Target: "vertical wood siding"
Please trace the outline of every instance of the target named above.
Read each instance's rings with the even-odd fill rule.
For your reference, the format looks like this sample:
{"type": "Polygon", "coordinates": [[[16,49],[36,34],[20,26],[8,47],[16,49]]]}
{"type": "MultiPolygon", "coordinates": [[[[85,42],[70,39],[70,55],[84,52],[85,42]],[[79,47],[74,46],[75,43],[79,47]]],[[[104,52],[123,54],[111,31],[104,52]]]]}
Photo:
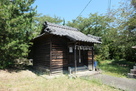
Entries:
{"type": "Polygon", "coordinates": [[[35,40],[34,45],[34,52],[33,59],[34,57],[33,62],[34,67],[39,68],[40,67],[41,69],[41,67],[45,69],[49,69],[50,67],[50,38],[48,38],[42,37],[42,38],[35,40]]]}
{"type": "Polygon", "coordinates": [[[66,39],[63,37],[53,36],[52,39],[52,45],[51,56],[51,60],[52,58],[50,65],[51,63],[51,72],[52,74],[57,73],[62,73],[64,68],[67,68],[68,66],[68,59],[67,55],[68,57],[67,53],[68,55],[67,39],[66,39]]]}

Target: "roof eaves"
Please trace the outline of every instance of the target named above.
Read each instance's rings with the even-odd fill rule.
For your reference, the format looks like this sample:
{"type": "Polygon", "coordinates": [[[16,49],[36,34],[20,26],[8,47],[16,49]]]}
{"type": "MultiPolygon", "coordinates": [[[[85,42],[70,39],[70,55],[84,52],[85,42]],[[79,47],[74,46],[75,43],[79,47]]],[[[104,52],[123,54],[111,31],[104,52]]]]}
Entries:
{"type": "Polygon", "coordinates": [[[31,40],[32,41],[46,34],[44,33],[42,34],[41,34],[31,40]]]}

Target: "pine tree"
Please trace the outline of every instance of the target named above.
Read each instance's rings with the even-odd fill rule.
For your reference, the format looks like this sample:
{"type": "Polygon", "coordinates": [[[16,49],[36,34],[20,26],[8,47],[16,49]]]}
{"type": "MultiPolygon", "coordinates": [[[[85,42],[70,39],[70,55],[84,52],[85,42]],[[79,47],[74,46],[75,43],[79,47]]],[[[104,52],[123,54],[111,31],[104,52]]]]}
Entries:
{"type": "Polygon", "coordinates": [[[0,56],[0,68],[4,68],[13,65],[15,59],[21,58],[23,57],[27,57],[28,48],[28,44],[31,38],[32,32],[32,28],[33,17],[35,16],[36,12],[35,13],[35,8],[32,8],[31,6],[34,2],[34,0],[1,0],[0,3],[0,56]]]}

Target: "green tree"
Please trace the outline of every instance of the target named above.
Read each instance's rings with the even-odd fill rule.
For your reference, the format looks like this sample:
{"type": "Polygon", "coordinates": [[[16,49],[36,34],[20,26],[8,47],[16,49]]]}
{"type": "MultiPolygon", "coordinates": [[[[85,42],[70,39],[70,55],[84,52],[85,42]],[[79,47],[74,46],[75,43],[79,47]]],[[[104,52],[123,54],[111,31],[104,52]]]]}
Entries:
{"type": "Polygon", "coordinates": [[[40,34],[41,30],[42,30],[43,24],[45,21],[52,23],[61,24],[63,24],[64,20],[63,20],[59,17],[56,16],[52,17],[48,15],[36,14],[35,18],[34,16],[34,21],[32,25],[33,25],[34,29],[33,33],[33,37],[35,37],[40,34]]]}
{"type": "Polygon", "coordinates": [[[38,14],[37,17],[35,17],[36,22],[41,25],[46,21],[49,22],[59,24],[60,24],[64,21],[59,17],[55,16],[54,17],[50,17],[49,15],[44,15],[38,14]]]}
{"type": "Polygon", "coordinates": [[[95,53],[100,55],[101,57],[101,58],[105,59],[109,58],[109,46],[108,42],[109,43],[112,41],[110,37],[110,32],[111,28],[110,23],[113,22],[113,19],[103,15],[99,15],[96,13],[94,14],[90,14],[88,18],[80,17],[77,18],[77,20],[73,20],[72,22],[68,22],[68,24],[66,25],[73,27],[80,29],[78,30],[86,34],[89,34],[97,36],[102,37],[102,42],[101,46],[98,45],[99,48],[98,49],[96,45],[95,52],[95,53]]]}
{"type": "MultiPolygon", "coordinates": [[[[110,43],[110,50],[111,58],[116,59],[125,59],[129,61],[133,61],[136,60],[135,54],[133,49],[131,47],[135,45],[136,45],[136,38],[135,40],[136,36],[136,25],[135,27],[136,23],[135,10],[131,5],[127,3],[122,3],[122,4],[119,9],[115,10],[111,13],[115,19],[115,20],[112,26],[114,26],[115,29],[114,30],[116,31],[116,35],[114,36],[111,35],[111,37],[114,41],[110,43]]],[[[111,33],[111,34],[115,35],[112,33],[111,33]]]]}
{"type": "Polygon", "coordinates": [[[131,4],[135,7],[133,8],[136,8],[136,0],[131,0],[131,4]]]}
{"type": "Polygon", "coordinates": [[[71,26],[77,28],[82,32],[86,34],[91,34],[93,35],[102,37],[102,42],[101,46],[96,46],[96,50],[98,54],[99,54],[101,58],[106,59],[117,59],[117,60],[121,59],[125,59],[129,61],[131,61],[136,60],[135,54],[135,50],[131,48],[132,46],[136,45],[136,24],[136,17],[135,9],[127,2],[123,2],[118,9],[111,10],[111,13],[107,15],[98,15],[97,13],[95,14],[90,14],[88,18],[80,17],[77,18],[77,20],[73,20],[72,22],[68,22],[68,24],[66,25],[71,26]],[[97,48],[98,47],[100,48],[97,48]]]}
{"type": "Polygon", "coordinates": [[[35,16],[36,12],[35,13],[35,8],[32,8],[31,4],[35,3],[34,2],[34,0],[1,0],[0,3],[0,37],[1,38],[0,43],[0,68],[4,68],[13,65],[15,59],[21,58],[23,57],[27,57],[28,48],[28,44],[31,38],[33,27],[32,28],[33,17],[35,16]]]}

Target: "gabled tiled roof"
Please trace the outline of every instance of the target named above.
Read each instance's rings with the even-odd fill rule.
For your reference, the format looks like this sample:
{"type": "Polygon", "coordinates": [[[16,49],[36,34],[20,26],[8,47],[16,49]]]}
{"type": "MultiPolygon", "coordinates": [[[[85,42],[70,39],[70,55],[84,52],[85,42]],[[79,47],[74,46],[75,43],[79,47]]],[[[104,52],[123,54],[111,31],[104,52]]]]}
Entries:
{"type": "Polygon", "coordinates": [[[90,42],[93,43],[101,43],[101,42],[94,38],[90,37],[89,37],[81,32],[79,31],[78,30],[78,29],[66,26],[59,25],[47,22],[45,22],[44,25],[46,26],[44,30],[45,34],[48,33],[55,35],[62,36],[64,36],[74,41],[90,42]]]}

